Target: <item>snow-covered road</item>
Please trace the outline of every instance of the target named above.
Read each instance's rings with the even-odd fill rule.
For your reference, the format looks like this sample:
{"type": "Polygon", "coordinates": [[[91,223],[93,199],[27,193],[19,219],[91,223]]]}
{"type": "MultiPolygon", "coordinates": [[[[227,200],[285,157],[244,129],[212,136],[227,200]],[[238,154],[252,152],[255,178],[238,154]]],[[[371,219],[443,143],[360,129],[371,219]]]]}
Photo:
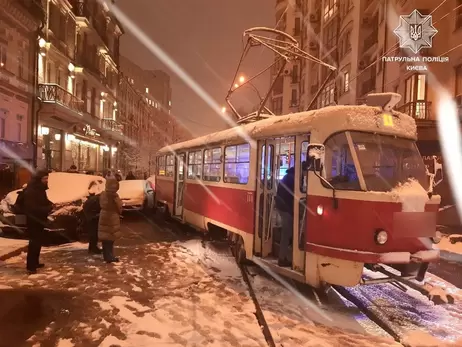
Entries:
{"type": "MultiPolygon", "coordinates": [[[[39,275],[25,276],[23,255],[13,258],[0,268],[0,347],[20,345],[27,340],[26,346],[51,345],[61,347],[86,347],[203,346],[268,346],[255,317],[255,307],[241,273],[229,251],[223,244],[203,242],[195,239],[173,243],[147,239],[137,228],[133,228],[126,244],[116,250],[122,261],[119,265],[105,265],[99,258],[87,256],[86,245],[74,244],[46,249],[41,259],[48,265],[39,275]]],[[[306,293],[300,295],[275,281],[256,267],[250,267],[251,281],[263,312],[277,346],[362,346],[366,347],[398,345],[371,322],[353,305],[338,299],[330,306],[320,305],[306,293]]],[[[402,301],[407,295],[386,284],[385,290],[378,291],[376,286],[356,289],[370,300],[370,305],[385,312],[388,318],[394,316],[403,333],[415,335],[417,329],[429,332],[418,337],[419,341],[431,341],[429,334],[455,341],[462,330],[460,306],[436,307],[417,297],[406,303],[402,301]]],[[[441,280],[432,277],[433,284],[441,280]]],[[[436,346],[445,346],[441,340],[436,346]]]]}

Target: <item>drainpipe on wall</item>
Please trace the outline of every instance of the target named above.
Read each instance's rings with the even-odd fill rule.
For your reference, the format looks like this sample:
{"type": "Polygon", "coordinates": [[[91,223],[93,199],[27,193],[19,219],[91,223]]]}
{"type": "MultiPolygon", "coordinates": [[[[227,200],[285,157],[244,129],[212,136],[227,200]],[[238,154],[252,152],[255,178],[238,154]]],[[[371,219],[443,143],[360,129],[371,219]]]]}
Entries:
{"type": "Polygon", "coordinates": [[[38,39],[45,25],[46,15],[41,19],[40,25],[35,34],[34,39],[35,43],[34,45],[35,49],[34,54],[34,70],[33,93],[32,111],[31,114],[32,115],[31,122],[31,138],[33,149],[33,167],[37,169],[38,145],[38,131],[39,113],[41,109],[42,104],[38,96],[38,80],[39,74],[38,57],[40,53],[40,49],[38,39]],[[38,104],[38,108],[36,108],[37,102],[38,104]]]}
{"type": "MultiPolygon", "coordinates": [[[[387,17],[388,11],[388,6],[389,6],[386,2],[385,4],[385,8],[384,15],[383,17],[385,22],[385,26],[384,43],[383,52],[387,52],[388,29],[387,17]]],[[[380,61],[379,63],[383,65],[382,74],[382,87],[381,85],[382,92],[385,92],[385,83],[386,69],[386,65],[388,64],[381,62],[382,57],[379,57],[380,61]]]]}

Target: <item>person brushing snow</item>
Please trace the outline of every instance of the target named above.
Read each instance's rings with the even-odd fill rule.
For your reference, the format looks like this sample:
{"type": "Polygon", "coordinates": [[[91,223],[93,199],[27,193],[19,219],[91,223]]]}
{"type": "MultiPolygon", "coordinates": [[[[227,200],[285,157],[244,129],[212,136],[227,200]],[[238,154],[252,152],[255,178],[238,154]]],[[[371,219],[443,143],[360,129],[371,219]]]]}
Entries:
{"type": "Polygon", "coordinates": [[[103,259],[108,263],[117,262],[120,260],[114,256],[113,252],[114,246],[114,242],[121,237],[120,216],[122,212],[122,202],[117,192],[119,189],[119,182],[114,178],[107,178],[106,181],[105,191],[100,196],[100,204],[101,210],[99,218],[98,231],[98,238],[102,241],[103,249],[103,259]]]}
{"type": "Polygon", "coordinates": [[[53,208],[53,203],[48,199],[46,191],[48,190],[48,178],[49,174],[47,170],[41,170],[36,172],[27,186],[23,193],[23,210],[26,216],[26,220],[27,230],[29,234],[29,241],[27,253],[27,269],[30,274],[36,273],[38,268],[44,267],[44,264],[40,263],[39,261],[44,235],[45,226],[48,221],[47,219],[53,208]]]}

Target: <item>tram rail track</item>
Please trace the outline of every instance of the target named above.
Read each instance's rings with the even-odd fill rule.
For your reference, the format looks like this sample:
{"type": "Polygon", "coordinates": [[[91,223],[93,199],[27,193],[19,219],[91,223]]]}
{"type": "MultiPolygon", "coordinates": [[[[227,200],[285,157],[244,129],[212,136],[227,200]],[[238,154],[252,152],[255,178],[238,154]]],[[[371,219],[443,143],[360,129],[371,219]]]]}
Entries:
{"type": "MultiPolygon", "coordinates": [[[[255,275],[252,267],[246,264],[241,264],[235,247],[226,247],[226,254],[220,254],[227,259],[233,258],[236,265],[239,269],[242,279],[246,286],[250,297],[255,307],[255,317],[259,325],[266,342],[269,347],[274,347],[279,346],[275,341],[276,332],[272,331],[265,317],[264,310],[264,305],[258,298],[258,292],[253,285],[251,277],[255,275]]],[[[398,344],[405,347],[409,346],[404,340],[403,332],[398,329],[389,321],[380,317],[380,310],[371,309],[367,304],[345,287],[337,286],[330,287],[336,292],[336,294],[354,305],[368,320],[372,322],[383,332],[383,336],[389,336],[398,344]]],[[[214,252],[217,251],[208,246],[221,244],[221,246],[225,245],[230,246],[227,240],[205,237],[202,233],[202,244],[204,248],[209,248],[210,251],[214,252]]],[[[174,222],[164,222],[158,223],[163,226],[171,228],[171,232],[178,234],[179,239],[184,239],[184,233],[179,231],[184,227],[174,222]]],[[[278,283],[278,279],[269,273],[267,274],[278,283]]],[[[321,299],[323,305],[326,303],[329,307],[329,302],[325,302],[325,299],[321,299]]],[[[315,297],[319,300],[319,295],[313,290],[315,297]]],[[[417,323],[414,328],[419,329],[417,323]]]]}

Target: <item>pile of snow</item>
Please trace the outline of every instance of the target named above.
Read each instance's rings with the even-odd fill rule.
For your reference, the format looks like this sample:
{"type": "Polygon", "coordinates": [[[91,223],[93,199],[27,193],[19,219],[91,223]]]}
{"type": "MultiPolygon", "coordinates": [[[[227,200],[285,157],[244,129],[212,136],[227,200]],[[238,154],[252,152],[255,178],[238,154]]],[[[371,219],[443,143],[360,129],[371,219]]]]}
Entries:
{"type": "Polygon", "coordinates": [[[144,180],[123,180],[125,181],[120,181],[119,184],[120,184],[118,194],[121,199],[138,199],[142,197],[144,201],[144,197],[146,181],[144,180]]]}
{"type": "Polygon", "coordinates": [[[55,204],[63,204],[72,202],[88,196],[91,182],[96,182],[96,190],[100,191],[104,190],[105,184],[105,179],[99,176],[58,172],[56,173],[51,173],[49,177],[49,189],[47,192],[48,198],[55,204]]]}
{"type": "Polygon", "coordinates": [[[310,148],[309,151],[308,156],[317,159],[321,159],[324,157],[325,149],[324,151],[324,146],[321,144],[310,144],[313,146],[319,146],[318,148],[314,147],[315,148],[310,148]]]}
{"type": "Polygon", "coordinates": [[[429,199],[427,191],[421,186],[419,182],[413,179],[411,179],[405,183],[400,185],[392,190],[391,193],[395,201],[398,201],[402,203],[402,212],[425,212],[425,206],[429,199]]]}

